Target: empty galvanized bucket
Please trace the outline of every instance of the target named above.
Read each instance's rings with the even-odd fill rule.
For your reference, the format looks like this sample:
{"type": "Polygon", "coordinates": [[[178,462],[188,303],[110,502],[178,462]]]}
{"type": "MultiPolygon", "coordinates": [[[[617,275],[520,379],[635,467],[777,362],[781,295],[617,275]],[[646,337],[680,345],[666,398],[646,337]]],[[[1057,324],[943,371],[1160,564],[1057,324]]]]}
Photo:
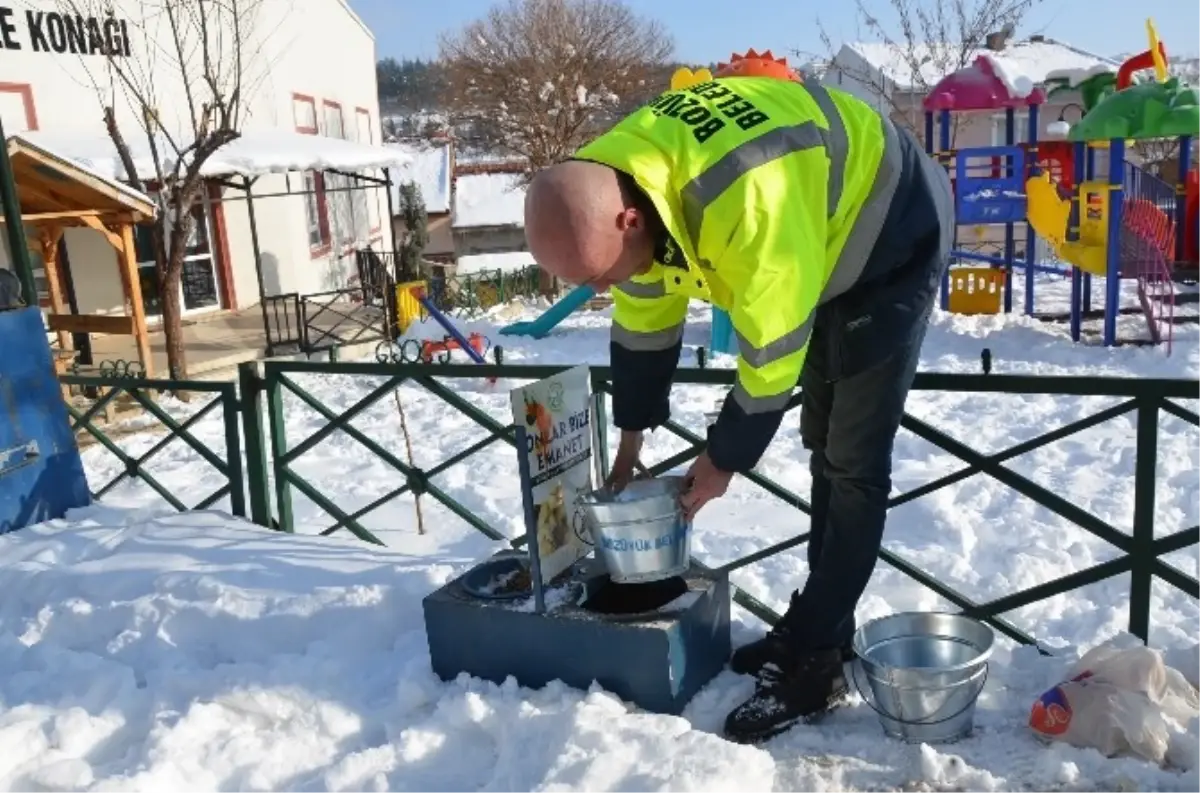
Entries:
{"type": "Polygon", "coordinates": [[[685,521],[678,500],[683,487],[683,476],[663,476],[658,478],[633,481],[618,495],[603,488],[581,496],[577,502],[577,513],[590,538],[580,534],[581,539],[594,545],[597,554],[603,561],[613,583],[645,583],[682,575],[690,565],[691,525],[685,521]]]}
{"type": "Polygon", "coordinates": [[[948,743],[968,736],[973,729],[975,707],[987,678],[988,662],[995,640],[992,629],[980,621],[957,614],[921,612],[906,612],[879,618],[859,627],[853,639],[853,649],[858,657],[853,676],[855,685],[863,699],[877,712],[886,735],[911,743],[948,743]],[[869,684],[870,698],[859,684],[859,665],[869,684]]]}

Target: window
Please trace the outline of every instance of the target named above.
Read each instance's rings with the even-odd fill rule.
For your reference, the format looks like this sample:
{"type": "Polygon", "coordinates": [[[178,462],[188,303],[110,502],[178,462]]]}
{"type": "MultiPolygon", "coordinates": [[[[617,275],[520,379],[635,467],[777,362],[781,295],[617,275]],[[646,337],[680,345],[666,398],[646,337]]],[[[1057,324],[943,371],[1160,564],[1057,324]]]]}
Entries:
{"type": "MultiPolygon", "coordinates": [[[[329,253],[331,240],[325,178],[323,173],[309,171],[304,173],[303,181],[307,232],[311,255],[315,258],[329,253]]],[[[293,94],[293,118],[295,130],[303,134],[318,134],[318,127],[315,98],[301,94],[293,94]]]]}
{"type": "MultiPolygon", "coordinates": [[[[354,185],[350,179],[341,174],[328,174],[326,180],[331,191],[329,200],[332,236],[337,245],[344,249],[353,245],[356,237],[356,227],[353,201],[354,185]]],[[[323,134],[328,137],[340,139],[347,139],[341,103],[330,100],[323,100],[323,134]]]]}
{"type": "MultiPolygon", "coordinates": [[[[991,146],[1006,146],[1006,113],[999,113],[991,116],[991,146]]],[[[1014,112],[1014,143],[1025,143],[1029,141],[1028,129],[1029,121],[1027,112],[1014,112]]]]}
{"type": "MultiPolygon", "coordinates": [[[[359,217],[366,216],[367,233],[368,237],[377,233],[382,229],[379,194],[380,188],[367,182],[360,193],[362,209],[359,217]]],[[[370,111],[361,107],[356,109],[356,116],[357,138],[358,142],[366,144],[373,144],[373,136],[370,111]]],[[[382,178],[382,172],[378,170],[369,171],[369,175],[375,178],[382,178]]]]}

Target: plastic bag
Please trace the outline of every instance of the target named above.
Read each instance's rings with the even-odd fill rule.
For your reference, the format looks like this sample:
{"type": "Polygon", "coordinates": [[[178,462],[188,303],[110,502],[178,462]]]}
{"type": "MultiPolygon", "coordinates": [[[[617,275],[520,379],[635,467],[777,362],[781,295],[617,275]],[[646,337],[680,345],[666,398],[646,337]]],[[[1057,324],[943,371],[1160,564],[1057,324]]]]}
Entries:
{"type": "Polygon", "coordinates": [[[1180,733],[1200,711],[1200,695],[1179,671],[1166,665],[1158,651],[1142,646],[1122,647],[1111,640],[1088,651],[1070,670],[1067,680],[1045,692],[1033,705],[1029,722],[1031,729],[1044,737],[1084,748],[1093,748],[1110,757],[1122,754],[1134,754],[1161,765],[1177,758],[1170,757],[1173,742],[1178,749],[1180,733]]]}

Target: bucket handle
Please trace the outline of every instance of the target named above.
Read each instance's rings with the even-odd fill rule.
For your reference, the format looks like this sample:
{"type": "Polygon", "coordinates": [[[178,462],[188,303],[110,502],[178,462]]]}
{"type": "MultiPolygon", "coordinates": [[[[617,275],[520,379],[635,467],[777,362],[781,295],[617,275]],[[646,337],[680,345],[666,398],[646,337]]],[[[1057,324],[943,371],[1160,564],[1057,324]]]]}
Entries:
{"type": "Polygon", "coordinates": [[[585,544],[594,547],[594,542],[582,535],[580,530],[584,520],[583,514],[577,506],[573,513],[571,524],[576,537],[585,544]]]}
{"type": "Polygon", "coordinates": [[[937,720],[909,720],[896,717],[884,712],[864,693],[864,689],[859,685],[859,662],[855,662],[851,665],[851,679],[856,692],[865,703],[879,716],[893,722],[907,726],[932,726],[945,723],[960,717],[976,705],[986,683],[990,668],[990,663],[985,663],[980,672],[975,673],[965,682],[970,683],[977,677],[982,676],[978,689],[965,706],[951,715],[937,720]]]}

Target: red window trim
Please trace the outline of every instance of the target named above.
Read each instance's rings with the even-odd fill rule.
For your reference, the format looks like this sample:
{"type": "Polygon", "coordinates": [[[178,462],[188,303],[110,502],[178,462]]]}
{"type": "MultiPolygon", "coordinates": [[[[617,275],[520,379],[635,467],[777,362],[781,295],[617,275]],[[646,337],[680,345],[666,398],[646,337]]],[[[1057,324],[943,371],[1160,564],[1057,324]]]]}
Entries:
{"type": "MultiPolygon", "coordinates": [[[[341,121],[343,139],[345,135],[345,116],[343,106],[341,103],[335,100],[323,99],[322,102],[322,111],[328,107],[336,107],[341,121]]],[[[326,129],[324,134],[329,137],[329,130],[326,129]]],[[[324,120],[325,116],[324,112],[323,112],[320,120],[324,120]]]]}
{"type": "MultiPolygon", "coordinates": [[[[327,197],[325,191],[324,173],[313,171],[314,192],[317,202],[318,226],[322,242],[316,245],[310,244],[310,259],[317,259],[328,255],[332,249],[332,243],[328,213],[327,197]]],[[[319,118],[316,111],[317,106],[316,99],[310,95],[292,92],[294,130],[301,134],[319,135],[319,118]],[[297,102],[309,104],[313,110],[313,119],[316,126],[301,125],[295,117],[295,106],[297,102]]],[[[306,222],[306,238],[308,232],[306,222]]]]}
{"type": "MultiPolygon", "coordinates": [[[[325,120],[326,116],[324,112],[325,108],[333,107],[337,109],[338,114],[341,124],[341,139],[346,139],[345,118],[344,107],[342,103],[335,100],[323,99],[321,121],[325,120]]],[[[348,243],[338,243],[338,247],[340,251],[340,255],[344,256],[350,253],[354,250],[354,241],[353,239],[348,243]]],[[[328,128],[326,128],[323,133],[328,137],[332,137],[328,128]]]]}
{"type": "Polygon", "coordinates": [[[295,131],[302,134],[318,134],[319,121],[316,111],[317,107],[315,97],[305,94],[293,92],[292,97],[292,102],[293,122],[295,127],[295,131]],[[309,126],[301,125],[295,117],[295,106],[297,102],[309,104],[312,107],[314,123],[318,126],[309,126]]]}
{"type": "MultiPolygon", "coordinates": [[[[37,131],[39,127],[35,104],[31,85],[27,83],[0,82],[0,92],[20,94],[22,100],[26,117],[26,126],[32,131],[37,131]]],[[[14,132],[8,132],[5,134],[17,134],[14,132]]]]}
{"type": "MultiPolygon", "coordinates": [[[[382,238],[382,214],[384,210],[380,205],[379,199],[378,188],[372,187],[369,196],[375,200],[376,206],[376,215],[379,223],[378,225],[369,227],[369,235],[373,241],[376,236],[381,240],[382,238]]],[[[365,115],[367,118],[368,144],[374,144],[374,130],[371,124],[371,114],[369,109],[361,106],[356,106],[355,111],[356,132],[357,134],[357,124],[359,115],[365,115]]],[[[388,189],[386,186],[382,189],[388,189]]]]}

